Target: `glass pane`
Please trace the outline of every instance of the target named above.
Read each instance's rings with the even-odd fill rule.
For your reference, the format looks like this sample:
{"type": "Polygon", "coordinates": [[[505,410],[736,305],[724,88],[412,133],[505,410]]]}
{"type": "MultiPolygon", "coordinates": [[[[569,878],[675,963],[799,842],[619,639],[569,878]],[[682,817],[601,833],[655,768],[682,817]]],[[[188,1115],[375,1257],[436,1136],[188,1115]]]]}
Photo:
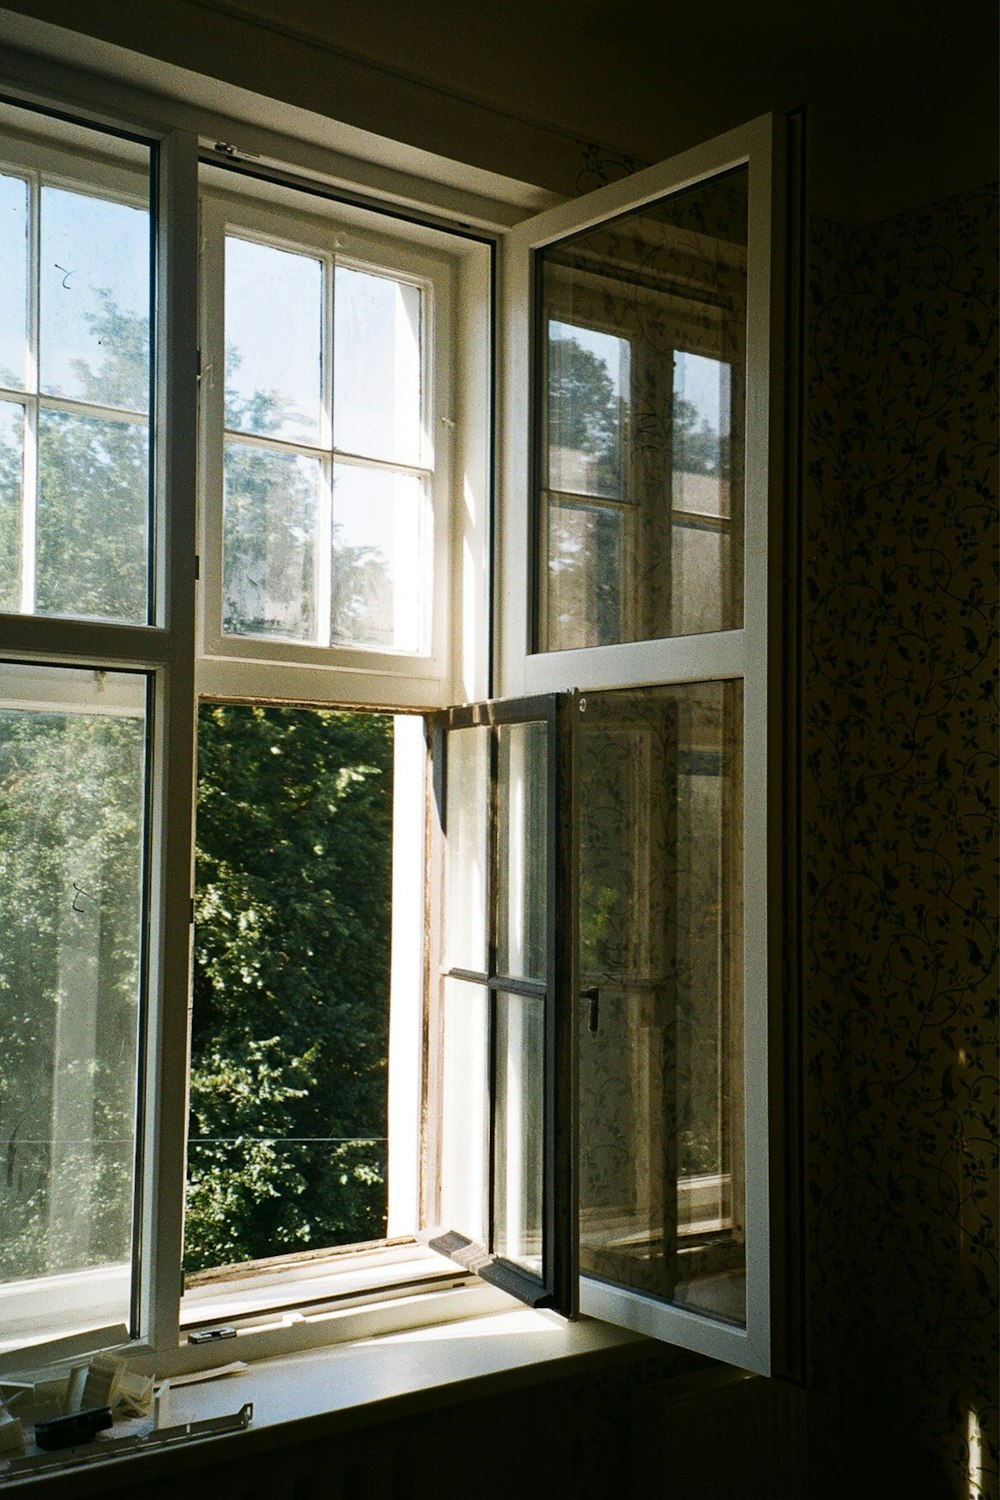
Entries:
{"type": "Polygon", "coordinates": [[[547,725],[539,721],[498,727],[498,868],[497,971],[502,975],[514,978],[545,980],[547,952],[547,725]]]}
{"type": "Polygon", "coordinates": [[[415,466],[423,461],[421,362],[422,290],[387,276],[337,266],[335,280],[334,440],[337,450],[415,466]]]}
{"type": "Polygon", "coordinates": [[[22,1282],[21,1331],[56,1334],[113,1320],[129,1321],[139,1040],[145,781],[145,679],[140,674],[10,665],[0,667],[0,888],[4,892],[3,939],[0,945],[0,1130],[5,1166],[0,1176],[0,1280],[22,1282]],[[31,1280],[59,1276],[58,1296],[31,1280]]]}
{"type": "Polygon", "coordinates": [[[149,411],[150,372],[149,325],[151,260],[148,188],[138,179],[136,204],[116,201],[90,193],[43,185],[41,196],[39,381],[42,392],[142,413],[149,411]]]}
{"type": "Polygon", "coordinates": [[[187,1271],[383,1238],[386,1229],[389,978],[394,743],[391,715],[288,707],[204,704],[199,708],[195,918],[185,1263],[187,1271]]]}
{"type": "Polygon", "coordinates": [[[28,188],[25,180],[0,173],[0,386],[21,390],[25,388],[27,361],[27,322],[28,290],[27,274],[28,188]]]}
{"type": "Polygon", "coordinates": [[[488,1002],[485,987],[448,977],[444,984],[444,1029],[441,1131],[440,1224],[481,1245],[487,1244],[487,1211],[489,1089],[488,1080],[488,1002]]]}
{"type": "Polygon", "coordinates": [[[22,490],[24,407],[3,401],[0,405],[0,611],[16,612],[20,605],[21,494],[22,490]]]}
{"type": "Polygon", "coordinates": [[[73,615],[138,623],[146,618],[148,482],[148,429],[145,423],[110,420],[43,409],[39,415],[36,610],[42,614],[73,615]]]}
{"type": "Polygon", "coordinates": [[[630,346],[627,340],[609,333],[552,319],[548,331],[548,390],[547,432],[548,488],[615,499],[624,493],[624,480],[622,472],[623,430],[628,416],[630,346]]]}
{"type": "Polygon", "coordinates": [[[627,637],[625,619],[630,603],[622,585],[627,572],[623,551],[628,517],[621,511],[605,507],[553,504],[549,508],[548,649],[558,650],[616,643],[627,637]]]}
{"type": "Polygon", "coordinates": [[[500,992],[496,996],[496,1081],[494,1213],[494,1252],[541,1277],[544,1164],[544,999],[500,992]]]}
{"type": "Polygon", "coordinates": [[[747,172],[742,167],[540,252],[546,391],[540,404],[544,414],[540,529],[549,540],[541,549],[539,649],[558,650],[740,627],[742,620],[743,448],[746,317],[747,172]],[[709,519],[719,541],[708,549],[691,549],[689,529],[709,519]],[[579,502],[593,496],[616,502],[616,512],[584,508],[579,502]]]}
{"type": "Polygon", "coordinates": [[[741,685],[710,684],[588,695],[579,739],[580,935],[581,959],[580,1080],[581,1270],[736,1323],[745,1321],[741,840],[742,814],[741,685]]]}
{"type": "Polygon", "coordinates": [[[225,448],[224,534],[224,628],[227,633],[311,642],[316,638],[315,538],[322,468],[318,460],[231,441],[225,448]]]}
{"type": "Polygon", "coordinates": [[[416,654],[427,651],[430,604],[431,516],[425,480],[415,475],[335,463],[333,502],[333,548],[331,598],[332,639],[337,642],[416,654]]]}
{"type": "Polygon", "coordinates": [[[244,433],[315,445],[321,441],[323,291],[323,264],[315,258],[229,235],[225,251],[226,427],[244,433]]]}
{"type": "Polygon", "coordinates": [[[489,730],[483,726],[453,730],[447,739],[446,844],[445,875],[446,892],[445,947],[445,966],[485,974],[487,965],[487,901],[489,730]]]}

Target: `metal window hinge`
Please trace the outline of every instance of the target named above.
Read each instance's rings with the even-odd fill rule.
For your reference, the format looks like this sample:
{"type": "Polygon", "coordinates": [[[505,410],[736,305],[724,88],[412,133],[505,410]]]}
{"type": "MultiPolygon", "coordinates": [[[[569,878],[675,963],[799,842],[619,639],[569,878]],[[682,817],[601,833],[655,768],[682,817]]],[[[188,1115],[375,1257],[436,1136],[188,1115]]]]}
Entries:
{"type": "Polygon", "coordinates": [[[231,159],[261,160],[261,155],[245,151],[231,143],[216,141],[213,146],[214,151],[231,159]]]}

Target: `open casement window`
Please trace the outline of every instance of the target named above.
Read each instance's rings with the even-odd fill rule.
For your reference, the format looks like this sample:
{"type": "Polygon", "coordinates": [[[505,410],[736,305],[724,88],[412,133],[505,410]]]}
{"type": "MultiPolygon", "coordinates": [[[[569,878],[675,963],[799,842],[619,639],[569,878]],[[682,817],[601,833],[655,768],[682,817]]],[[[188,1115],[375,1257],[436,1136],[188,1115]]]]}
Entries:
{"type": "Polygon", "coordinates": [[[500,543],[498,557],[498,689],[501,696],[571,690],[573,699],[572,895],[554,916],[573,930],[551,940],[574,966],[564,993],[573,1009],[577,1209],[581,1310],[746,1368],[769,1372],[775,1365],[777,1226],[780,1221],[777,1037],[775,822],[780,780],[772,715],[779,678],[773,599],[779,507],[783,276],[784,122],[766,119],[519,225],[505,240],[500,543]]]}
{"type": "Polygon", "coordinates": [[[429,1173],[425,1217],[440,1227],[428,1235],[431,1246],[526,1302],[571,1314],[576,1307],[572,1124],[573,1014],[571,940],[571,765],[565,696],[468,706],[438,716],[434,724],[433,812],[440,845],[437,893],[440,935],[429,1002],[429,1108],[434,1169],[429,1173]]]}
{"type": "MultiPolygon", "coordinates": [[[[0,860],[20,883],[0,981],[28,1010],[0,1071],[7,1173],[0,1306],[19,1309],[2,1360],[29,1345],[66,1354],[122,1340],[162,1371],[185,1357],[184,1330],[210,1313],[177,1306],[183,1241],[197,702],[320,713],[366,709],[398,716],[393,818],[414,784],[394,841],[390,1067],[409,1084],[387,1138],[409,1156],[390,1187],[387,1225],[405,1248],[378,1246],[360,1282],[316,1289],[317,1304],[381,1296],[392,1320],[422,1316],[398,1294],[424,1225],[447,1251],[536,1306],[597,1315],[754,1370],[773,1368],[777,1088],[773,996],[776,645],[772,632],[781,329],[774,250],[781,233],[782,134],[768,121],[522,224],[503,239],[497,506],[490,518],[493,231],[425,224],[330,197],[219,159],[184,123],[122,135],[104,125],[94,125],[3,106],[0,202],[10,232],[0,246],[0,794],[15,805],[0,860]],[[435,738],[430,806],[439,851],[425,857],[421,716],[435,738]]],[[[257,1354],[290,1348],[287,1327],[241,1329],[257,1354]]],[[[283,1265],[266,1308],[308,1301],[283,1265]]],[[[379,1323],[366,1299],[350,1328],[366,1338],[379,1323]]],[[[322,1308],[302,1339],[331,1336],[322,1308]]]]}

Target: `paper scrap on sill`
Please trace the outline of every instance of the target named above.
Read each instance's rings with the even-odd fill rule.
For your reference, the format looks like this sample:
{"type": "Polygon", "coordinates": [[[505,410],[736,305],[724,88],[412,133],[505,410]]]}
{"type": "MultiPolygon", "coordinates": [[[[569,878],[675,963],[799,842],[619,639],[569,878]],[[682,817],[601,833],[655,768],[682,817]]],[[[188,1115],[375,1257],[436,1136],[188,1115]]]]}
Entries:
{"type": "Polygon", "coordinates": [[[225,1365],[211,1368],[206,1370],[171,1376],[169,1381],[171,1389],[179,1387],[208,1381],[232,1374],[240,1373],[249,1368],[246,1361],[235,1361],[225,1365]]]}

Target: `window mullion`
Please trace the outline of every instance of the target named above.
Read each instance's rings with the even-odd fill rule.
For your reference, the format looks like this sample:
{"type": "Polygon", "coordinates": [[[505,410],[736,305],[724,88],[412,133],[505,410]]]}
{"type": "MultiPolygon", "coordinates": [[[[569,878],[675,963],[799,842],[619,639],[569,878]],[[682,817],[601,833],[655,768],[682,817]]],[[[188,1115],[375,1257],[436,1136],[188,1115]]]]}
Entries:
{"type": "Polygon", "coordinates": [[[314,574],[316,593],[316,614],[317,644],[327,647],[331,644],[333,576],[333,530],[334,448],[334,344],[336,277],[336,256],[325,256],[323,260],[323,294],[321,342],[321,401],[320,440],[324,453],[321,469],[315,542],[314,574]]]}
{"type": "Polygon", "coordinates": [[[167,662],[156,676],[152,765],[150,876],[150,938],[138,1296],[133,1314],[139,1335],[158,1349],[177,1346],[185,1165],[193,802],[197,376],[198,138],[177,132],[162,143],[159,158],[156,234],[156,340],[155,429],[160,436],[155,452],[156,531],[158,563],[155,595],[168,638],[167,662]]]}
{"type": "Polygon", "coordinates": [[[28,243],[27,250],[28,282],[28,366],[25,374],[27,394],[24,407],[21,528],[20,606],[22,614],[33,614],[35,606],[38,481],[38,421],[40,286],[39,252],[40,242],[40,184],[38,174],[32,173],[29,179],[28,243]]]}

